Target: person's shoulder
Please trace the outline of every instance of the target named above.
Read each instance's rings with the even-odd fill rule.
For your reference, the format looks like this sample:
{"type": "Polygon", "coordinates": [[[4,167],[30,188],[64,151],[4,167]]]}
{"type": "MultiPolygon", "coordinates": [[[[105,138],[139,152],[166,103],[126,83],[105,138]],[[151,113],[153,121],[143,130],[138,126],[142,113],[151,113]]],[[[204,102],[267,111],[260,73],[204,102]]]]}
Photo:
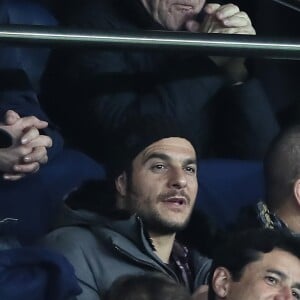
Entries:
{"type": "Polygon", "coordinates": [[[208,283],[208,279],[212,263],[212,259],[209,258],[200,254],[201,253],[196,250],[190,250],[190,254],[192,257],[191,261],[193,265],[194,266],[192,266],[195,271],[195,288],[208,283]]]}
{"type": "Polygon", "coordinates": [[[193,263],[199,267],[208,266],[210,267],[212,260],[206,256],[201,254],[198,250],[192,249],[190,249],[190,254],[192,257],[192,259],[193,263]]]}
{"type": "Polygon", "coordinates": [[[75,252],[78,249],[85,249],[91,246],[96,243],[96,239],[92,232],[88,228],[81,226],[65,226],[67,227],[62,227],[55,230],[46,235],[44,238],[39,241],[39,245],[43,246],[43,247],[58,251],[66,254],[75,252]]]}
{"type": "Polygon", "coordinates": [[[92,299],[90,295],[95,295],[98,293],[97,282],[99,282],[101,277],[95,275],[99,274],[98,267],[101,271],[101,263],[99,260],[101,257],[97,251],[99,250],[96,236],[92,233],[88,227],[78,226],[70,226],[66,227],[62,227],[51,232],[38,243],[40,247],[59,253],[65,257],[74,268],[76,277],[80,283],[83,293],[80,299],[92,299]]]}

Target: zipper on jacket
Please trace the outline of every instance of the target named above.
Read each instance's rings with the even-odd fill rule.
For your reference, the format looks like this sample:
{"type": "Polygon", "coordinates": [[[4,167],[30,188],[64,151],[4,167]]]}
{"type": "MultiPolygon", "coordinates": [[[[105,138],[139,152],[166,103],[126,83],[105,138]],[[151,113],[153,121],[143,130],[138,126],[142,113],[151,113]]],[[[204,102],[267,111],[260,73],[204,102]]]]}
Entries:
{"type": "Polygon", "coordinates": [[[162,272],[167,275],[171,278],[176,280],[177,283],[181,283],[180,282],[176,274],[170,268],[169,272],[170,270],[170,273],[166,271],[166,270],[163,269],[167,269],[167,266],[165,266],[160,269],[156,267],[152,264],[143,260],[138,259],[126,251],[116,245],[114,245],[115,250],[116,250],[123,255],[127,257],[140,264],[146,265],[147,266],[156,271],[162,272]],[[173,276],[170,275],[172,274],[169,274],[172,273],[173,276]]]}

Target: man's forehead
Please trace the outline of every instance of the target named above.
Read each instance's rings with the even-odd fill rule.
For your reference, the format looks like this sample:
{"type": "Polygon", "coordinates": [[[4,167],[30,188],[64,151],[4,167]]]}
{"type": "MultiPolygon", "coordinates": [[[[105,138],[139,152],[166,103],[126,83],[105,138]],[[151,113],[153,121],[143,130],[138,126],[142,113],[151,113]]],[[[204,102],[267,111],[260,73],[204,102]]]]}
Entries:
{"type": "Polygon", "coordinates": [[[248,265],[248,269],[265,271],[272,270],[276,270],[290,277],[299,282],[300,282],[300,259],[291,253],[287,251],[280,249],[276,248],[271,251],[267,253],[261,253],[258,260],[248,265]]]}
{"type": "Polygon", "coordinates": [[[148,146],[147,148],[142,151],[142,157],[146,159],[147,157],[151,156],[155,153],[165,154],[167,155],[174,156],[172,155],[181,156],[190,159],[196,159],[196,153],[194,148],[190,142],[184,138],[176,137],[171,137],[169,138],[165,138],[157,141],[148,146]]]}

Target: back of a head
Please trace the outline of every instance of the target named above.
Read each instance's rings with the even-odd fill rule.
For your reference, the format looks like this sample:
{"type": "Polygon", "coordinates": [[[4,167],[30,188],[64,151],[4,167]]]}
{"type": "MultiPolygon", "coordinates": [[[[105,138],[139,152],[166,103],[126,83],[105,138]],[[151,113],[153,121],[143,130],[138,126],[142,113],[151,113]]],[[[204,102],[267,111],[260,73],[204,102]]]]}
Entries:
{"type": "Polygon", "coordinates": [[[247,265],[260,259],[261,255],[268,253],[275,249],[283,250],[300,259],[300,239],[295,237],[290,234],[275,230],[265,229],[252,229],[250,230],[231,234],[216,250],[213,256],[213,263],[211,269],[209,283],[210,283],[209,298],[211,300],[216,299],[211,285],[214,272],[218,267],[225,267],[230,273],[233,281],[239,281],[242,275],[244,270],[247,265]]]}
{"type": "Polygon", "coordinates": [[[154,273],[148,273],[141,275],[131,275],[123,276],[117,279],[113,284],[110,289],[105,296],[104,300],[192,300],[191,296],[185,287],[180,285],[171,279],[162,274],[154,273]]]}
{"type": "Polygon", "coordinates": [[[269,208],[273,211],[275,211],[283,205],[286,199],[290,199],[293,194],[293,187],[296,180],[300,178],[300,125],[290,128],[282,133],[273,140],[265,157],[264,162],[264,169],[266,189],[266,201],[269,208]]]}

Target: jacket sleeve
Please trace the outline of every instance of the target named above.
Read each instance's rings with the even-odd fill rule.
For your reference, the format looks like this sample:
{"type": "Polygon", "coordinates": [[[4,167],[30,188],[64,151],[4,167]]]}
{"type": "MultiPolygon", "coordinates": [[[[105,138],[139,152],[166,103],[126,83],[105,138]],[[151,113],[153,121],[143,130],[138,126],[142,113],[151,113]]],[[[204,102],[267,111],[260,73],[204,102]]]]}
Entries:
{"type": "Polygon", "coordinates": [[[57,229],[49,234],[39,242],[39,246],[62,254],[70,262],[74,269],[78,284],[82,290],[82,293],[75,298],[78,300],[99,300],[101,299],[97,289],[96,279],[93,273],[89,260],[90,252],[88,255],[85,249],[92,246],[91,245],[94,241],[90,237],[86,230],[82,228],[67,227],[65,228],[57,229]]]}
{"type": "MultiPolygon", "coordinates": [[[[245,83],[237,86],[233,86],[224,93],[224,98],[226,102],[223,111],[227,110],[227,114],[230,116],[227,120],[227,125],[230,130],[228,130],[230,137],[227,137],[227,141],[231,140],[234,141],[233,149],[239,153],[245,159],[262,159],[266,152],[272,139],[279,133],[280,127],[269,98],[265,92],[263,87],[259,80],[255,78],[249,78],[245,83]],[[235,125],[239,123],[239,127],[235,125]]],[[[222,136],[226,139],[226,133],[222,136]]]]}
{"type": "Polygon", "coordinates": [[[200,286],[209,284],[209,277],[211,269],[212,261],[212,260],[208,258],[203,256],[198,252],[194,250],[192,252],[192,259],[194,267],[195,273],[194,290],[192,291],[196,291],[200,286]]]}
{"type": "MultiPolygon", "coordinates": [[[[177,117],[183,121],[193,120],[198,117],[199,112],[216,93],[224,83],[223,78],[215,71],[215,67],[211,65],[213,71],[209,71],[208,61],[195,63],[192,58],[188,58],[184,61],[179,62],[175,65],[166,66],[149,74],[141,68],[135,72],[127,67],[129,58],[123,53],[98,51],[98,53],[92,52],[77,53],[65,66],[64,70],[52,70],[46,90],[49,105],[54,113],[55,107],[59,101],[60,107],[65,106],[61,112],[63,118],[66,112],[72,108],[80,119],[83,109],[89,112],[102,122],[103,128],[110,128],[118,123],[125,115],[155,113],[169,114],[177,117]],[[51,99],[49,95],[55,91],[60,93],[53,93],[51,99]],[[200,70],[204,73],[199,76],[200,70]],[[58,96],[61,100],[54,98],[58,96]]],[[[61,57],[53,57],[53,67],[62,63],[61,59],[66,55],[61,53],[61,57]]]]}
{"type": "Polygon", "coordinates": [[[47,135],[53,139],[53,146],[48,149],[48,155],[50,159],[63,148],[63,140],[60,134],[53,124],[46,115],[42,109],[38,101],[37,96],[30,83],[24,71],[20,69],[2,69],[0,72],[0,122],[3,122],[5,113],[10,109],[15,111],[22,117],[31,116],[35,116],[40,119],[48,122],[49,124],[47,128],[43,130],[43,134],[47,135]]]}
{"type": "MultiPolygon", "coordinates": [[[[146,54],[138,49],[109,51],[102,49],[93,50],[80,48],[77,52],[75,49],[60,49],[51,56],[43,82],[43,102],[50,117],[58,121],[59,125],[75,123],[66,119],[71,113],[77,124],[95,123],[97,130],[100,126],[104,131],[115,128],[126,118],[130,115],[156,113],[165,114],[173,116],[183,123],[188,124],[193,129],[199,121],[199,112],[224,84],[224,77],[209,59],[182,53],[172,53],[168,54],[159,52],[146,54]],[[56,110],[59,104],[60,110],[56,110]]],[[[108,19],[104,12],[96,14],[97,9],[90,8],[89,13],[81,12],[77,19],[70,20],[68,25],[78,28],[109,30],[117,29],[112,20],[108,19]]]]}

